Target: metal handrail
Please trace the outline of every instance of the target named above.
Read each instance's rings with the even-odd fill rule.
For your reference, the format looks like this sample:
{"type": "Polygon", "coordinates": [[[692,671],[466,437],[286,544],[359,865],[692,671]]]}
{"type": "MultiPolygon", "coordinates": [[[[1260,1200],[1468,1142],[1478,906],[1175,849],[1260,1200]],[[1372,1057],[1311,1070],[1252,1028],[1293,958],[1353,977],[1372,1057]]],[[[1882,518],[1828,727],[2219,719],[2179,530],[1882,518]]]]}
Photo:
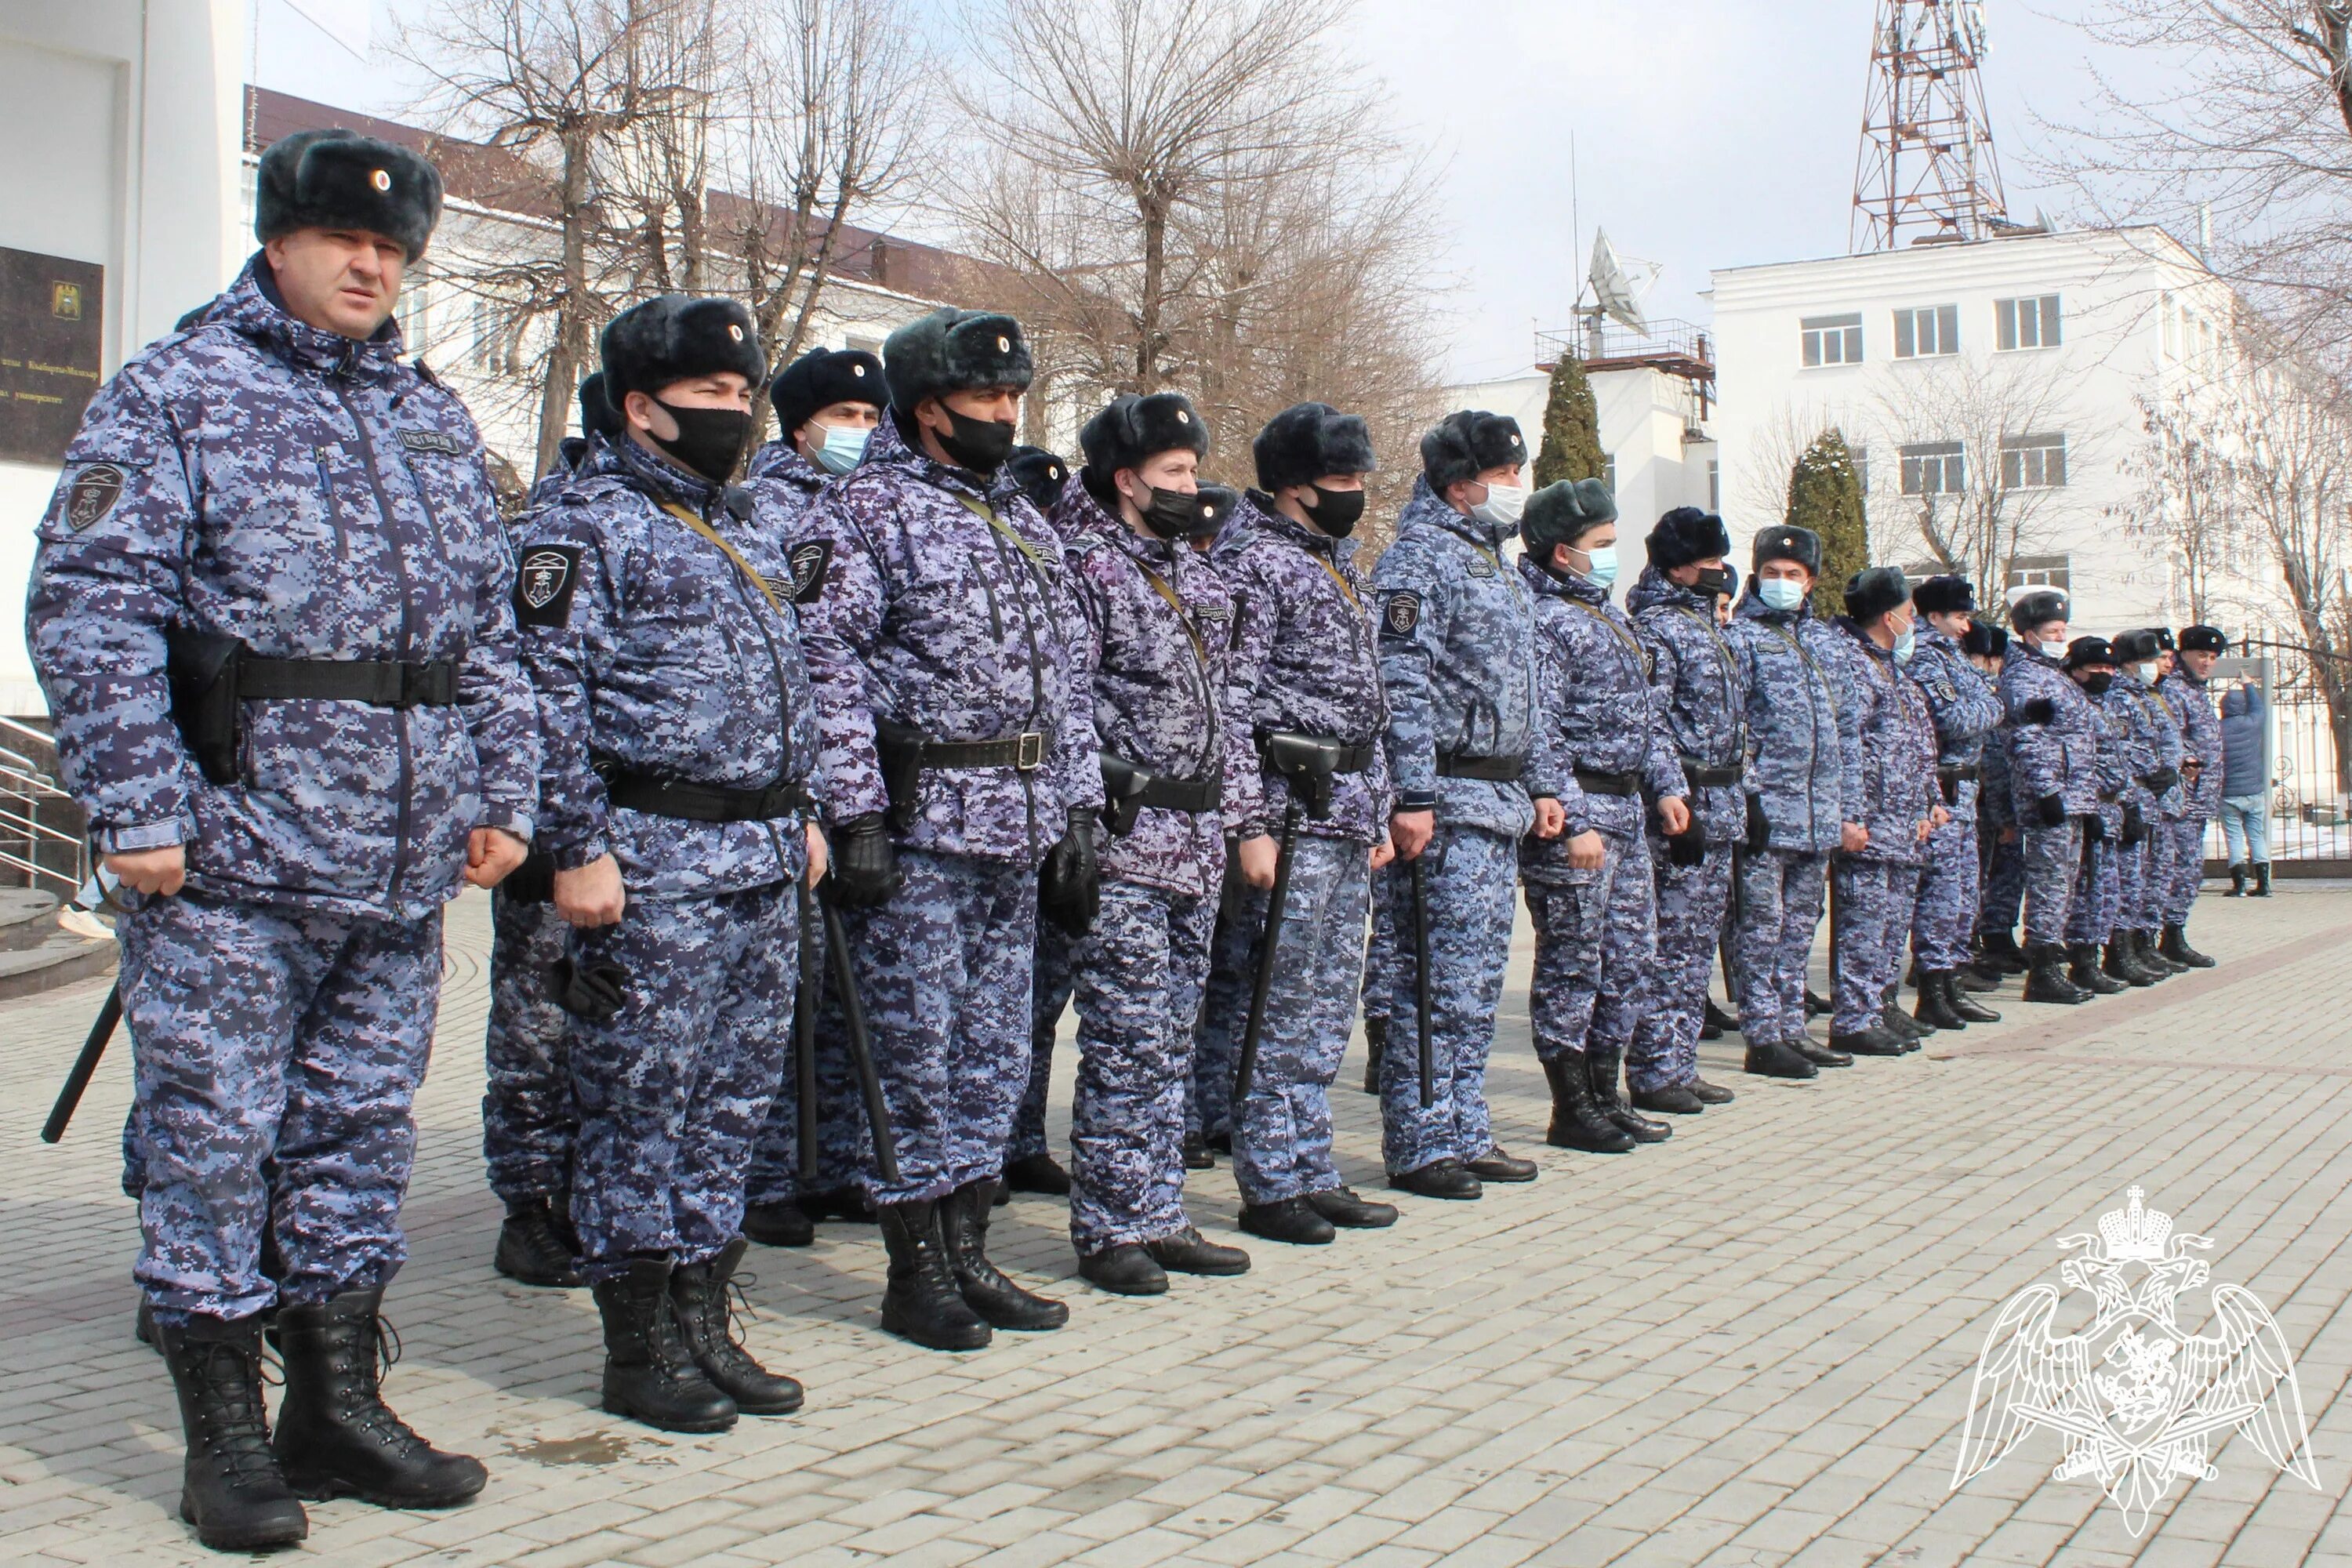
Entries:
{"type": "MultiPolygon", "coordinates": [[[[0,868],[23,875],[30,886],[47,880],[59,885],[68,900],[79,893],[89,875],[89,847],[84,836],[67,833],[39,819],[39,807],[42,801],[69,801],[71,797],[30,758],[8,747],[0,747],[0,803],[20,802],[21,807],[0,804],[0,868]],[[40,852],[46,846],[62,848],[69,861],[69,870],[41,863],[40,852]],[[12,846],[21,839],[22,852],[12,846]]],[[[48,736],[14,721],[0,718],[0,733],[31,739],[46,746],[54,744],[48,736]]]]}

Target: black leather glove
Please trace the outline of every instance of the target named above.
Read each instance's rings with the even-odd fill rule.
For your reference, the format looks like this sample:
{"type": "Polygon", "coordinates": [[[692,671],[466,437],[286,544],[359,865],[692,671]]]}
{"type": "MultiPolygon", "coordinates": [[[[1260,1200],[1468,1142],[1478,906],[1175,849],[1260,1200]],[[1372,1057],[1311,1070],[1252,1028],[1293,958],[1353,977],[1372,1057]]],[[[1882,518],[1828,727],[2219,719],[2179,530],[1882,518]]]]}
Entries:
{"type": "Polygon", "coordinates": [[[2084,817],[2084,836],[2086,842],[2097,843],[2105,841],[2106,834],[2103,816],[2096,811],[2084,817]]]}
{"type": "Polygon", "coordinates": [[[1696,867],[1704,862],[1708,846],[1703,824],[1695,810],[1690,816],[1686,830],[1682,834],[1666,836],[1665,841],[1671,864],[1679,868],[1696,867]]]}
{"type": "Polygon", "coordinates": [[[2126,805],[2124,814],[2121,841],[2125,847],[2135,847],[2144,842],[2147,837],[2147,826],[2143,816],[2137,805],[2126,805]]]}
{"type": "Polygon", "coordinates": [[[549,970],[551,994],[557,1005],[569,1014],[593,1024],[608,1023],[625,1005],[628,972],[617,963],[602,962],[576,967],[569,956],[556,960],[549,970]]]}
{"type": "Polygon", "coordinates": [[[854,907],[869,908],[886,903],[900,888],[902,879],[896,862],[895,847],[887,835],[883,813],[866,813],[836,825],[831,836],[829,875],[840,900],[854,907]]]}
{"type": "Polygon", "coordinates": [[[2022,706],[2020,711],[2020,721],[2026,724],[2045,725],[2053,721],[2055,716],[2054,706],[2051,699],[2045,698],[2037,698],[2030,700],[2022,706]]]}
{"type": "Polygon", "coordinates": [[[2036,804],[2042,825],[2048,827],[2056,827],[2063,825],[2067,816],[2062,796],[2053,794],[2040,796],[2036,804]]]}
{"type": "Polygon", "coordinates": [[[1759,794],[1750,793],[1746,795],[1746,849],[1751,853],[1761,853],[1769,847],[1769,826],[1759,794]]]}
{"type": "Polygon", "coordinates": [[[1097,816],[1092,809],[1079,808],[1070,811],[1066,834],[1050,849],[1039,875],[1039,910],[1068,936],[1083,936],[1093,925],[1099,908],[1099,878],[1095,840],[1097,816]]]}
{"type": "Polygon", "coordinates": [[[2141,782],[2152,794],[2160,795],[2168,790],[2179,781],[2179,774],[2177,769],[2167,766],[2158,769],[2142,778],[2141,782]]]}

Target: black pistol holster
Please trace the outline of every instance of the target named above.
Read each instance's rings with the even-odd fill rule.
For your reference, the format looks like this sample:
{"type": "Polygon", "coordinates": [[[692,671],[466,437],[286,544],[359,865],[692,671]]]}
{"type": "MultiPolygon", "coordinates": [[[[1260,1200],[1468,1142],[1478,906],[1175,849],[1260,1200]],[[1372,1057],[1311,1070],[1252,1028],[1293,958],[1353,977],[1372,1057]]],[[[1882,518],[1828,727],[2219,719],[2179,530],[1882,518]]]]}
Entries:
{"type": "Polygon", "coordinates": [[[1265,731],[1259,736],[1261,754],[1265,763],[1283,777],[1299,797],[1307,816],[1318,820],[1328,819],[1333,806],[1335,774],[1360,771],[1370,763],[1370,746],[1350,748],[1335,740],[1287,731],[1265,731]]]}
{"type": "Polygon", "coordinates": [[[1121,837],[1130,833],[1145,803],[1144,796],[1157,778],[1149,769],[1105,752],[1099,757],[1106,797],[1103,823],[1109,833],[1121,837]]]}
{"type": "Polygon", "coordinates": [[[199,633],[176,623],[166,628],[167,674],[173,718],[203,776],[215,786],[234,783],[239,775],[238,748],[241,714],[238,673],[247,646],[242,639],[222,634],[199,633]]]}

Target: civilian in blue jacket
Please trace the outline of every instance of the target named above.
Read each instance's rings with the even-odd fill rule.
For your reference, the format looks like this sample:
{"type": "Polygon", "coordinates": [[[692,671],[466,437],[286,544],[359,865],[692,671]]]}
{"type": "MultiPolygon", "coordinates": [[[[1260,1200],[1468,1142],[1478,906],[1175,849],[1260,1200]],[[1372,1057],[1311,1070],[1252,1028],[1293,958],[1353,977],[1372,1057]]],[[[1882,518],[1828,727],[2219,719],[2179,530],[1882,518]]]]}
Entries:
{"type": "Polygon", "coordinates": [[[2269,897],[2270,869],[2267,841],[2268,783],[2265,763],[2265,733],[2269,706],[2259,686],[2248,680],[2224,693],[2220,710],[2224,763],[2220,818],[2228,847],[2231,885],[2228,897],[2246,896],[2249,873],[2252,880],[2252,897],[2269,897]]]}

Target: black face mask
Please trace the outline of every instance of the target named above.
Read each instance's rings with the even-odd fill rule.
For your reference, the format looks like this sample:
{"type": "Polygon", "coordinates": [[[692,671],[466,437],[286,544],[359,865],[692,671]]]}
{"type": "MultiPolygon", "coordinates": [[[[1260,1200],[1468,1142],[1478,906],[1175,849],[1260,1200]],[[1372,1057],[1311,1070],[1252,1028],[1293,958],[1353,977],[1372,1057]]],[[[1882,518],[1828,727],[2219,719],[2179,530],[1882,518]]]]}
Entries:
{"type": "Polygon", "coordinates": [[[2084,685],[2084,691],[2093,696],[2103,696],[2109,690],[2114,678],[2111,672],[2094,672],[2085,676],[2084,685]]]}
{"type": "Polygon", "coordinates": [[[1693,586],[1697,593],[1708,596],[1721,596],[1731,593],[1732,574],[1727,567],[1700,568],[1693,586]]]}
{"type": "Polygon", "coordinates": [[[1145,526],[1157,538],[1167,541],[1187,538],[1202,527],[1202,501],[1197,494],[1154,487],[1144,487],[1150,497],[1149,503],[1137,506],[1145,526]]]}
{"type": "Polygon", "coordinates": [[[716,483],[723,483],[734,470],[751,427],[751,415],[741,409],[677,406],[654,397],[655,404],[671,416],[680,431],[677,438],[667,442],[654,437],[654,445],[687,469],[716,483]]]}
{"type": "Polygon", "coordinates": [[[949,434],[931,433],[954,464],[982,475],[993,474],[1008,458],[1016,441],[1016,428],[1012,423],[969,417],[942,403],[941,407],[951,423],[949,434]]]}
{"type": "Polygon", "coordinates": [[[1354,531],[1365,510],[1366,493],[1361,490],[1332,490],[1318,485],[1311,485],[1318,501],[1308,513],[1318,529],[1334,538],[1345,538],[1354,531]]]}

